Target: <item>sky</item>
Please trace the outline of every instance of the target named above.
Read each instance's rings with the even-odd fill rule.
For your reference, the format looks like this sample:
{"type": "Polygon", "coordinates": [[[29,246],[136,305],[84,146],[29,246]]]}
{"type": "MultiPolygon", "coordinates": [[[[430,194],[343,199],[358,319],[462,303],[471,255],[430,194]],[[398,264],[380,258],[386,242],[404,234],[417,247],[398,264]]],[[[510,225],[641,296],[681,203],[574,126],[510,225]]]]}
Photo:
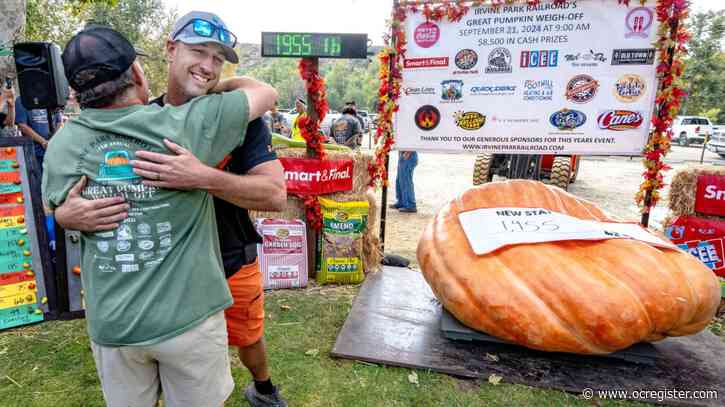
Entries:
{"type": "MultiPolygon", "coordinates": [[[[374,45],[382,45],[382,34],[387,31],[386,20],[390,14],[393,0],[203,0],[162,0],[168,7],[177,9],[180,16],[193,9],[213,12],[220,16],[242,43],[261,43],[261,31],[316,32],[343,33],[367,33],[374,45]]],[[[725,9],[725,0],[692,0],[692,10],[699,11],[725,9]]]]}

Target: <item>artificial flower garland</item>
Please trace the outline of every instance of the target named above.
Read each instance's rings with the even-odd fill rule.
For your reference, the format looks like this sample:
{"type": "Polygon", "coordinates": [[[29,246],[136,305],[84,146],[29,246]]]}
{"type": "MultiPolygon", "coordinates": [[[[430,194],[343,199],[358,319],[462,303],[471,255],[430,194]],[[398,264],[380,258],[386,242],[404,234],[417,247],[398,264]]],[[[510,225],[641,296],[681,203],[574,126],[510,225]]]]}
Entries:
{"type": "MultiPolygon", "coordinates": [[[[320,122],[324,120],[329,108],[326,96],[324,79],[319,74],[316,63],[312,60],[307,58],[302,58],[298,66],[300,75],[305,82],[305,87],[309,98],[316,113],[316,118],[305,115],[299,119],[300,132],[307,145],[307,148],[313,152],[315,157],[320,160],[324,159],[325,155],[323,147],[323,136],[320,132],[320,122]]],[[[306,219],[311,228],[316,231],[320,230],[322,226],[322,214],[320,204],[317,196],[304,196],[300,198],[304,201],[306,219]]]]}
{"type": "MultiPolygon", "coordinates": [[[[651,120],[655,130],[643,152],[644,156],[643,162],[646,169],[643,175],[644,179],[635,198],[637,203],[642,205],[642,213],[648,213],[659,200],[659,192],[664,185],[662,172],[670,169],[662,160],[669,151],[672,134],[667,130],[680,108],[685,92],[674,84],[681,77],[684,69],[682,57],[686,52],[685,43],[689,36],[684,24],[688,11],[688,4],[686,0],[658,0],[656,8],[657,18],[660,24],[656,46],[660,54],[660,65],[656,68],[661,81],[656,100],[659,107],[658,115],[651,120]]],[[[373,161],[369,164],[370,186],[388,186],[388,176],[385,166],[385,161],[394,143],[392,128],[393,114],[398,111],[398,102],[402,79],[402,61],[405,57],[406,43],[403,25],[408,11],[414,13],[421,12],[428,20],[456,22],[461,20],[471,8],[486,5],[497,7],[523,1],[509,0],[448,1],[402,0],[397,8],[394,7],[390,24],[391,34],[385,38],[385,47],[379,54],[380,67],[379,76],[380,80],[379,101],[377,108],[379,115],[375,141],[378,146],[373,161]]],[[[542,0],[526,0],[527,5],[538,5],[542,0]]],[[[631,0],[617,0],[618,4],[628,6],[631,0]]],[[[553,0],[554,4],[566,3],[566,0],[553,0]]],[[[642,5],[646,5],[646,0],[637,0],[642,5]]]]}

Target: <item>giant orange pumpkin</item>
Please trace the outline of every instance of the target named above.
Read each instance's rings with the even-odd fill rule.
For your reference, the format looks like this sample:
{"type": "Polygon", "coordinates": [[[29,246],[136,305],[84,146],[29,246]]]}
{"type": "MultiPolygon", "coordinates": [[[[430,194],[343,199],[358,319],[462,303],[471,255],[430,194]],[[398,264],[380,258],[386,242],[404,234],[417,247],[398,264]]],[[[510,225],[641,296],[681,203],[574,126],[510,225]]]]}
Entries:
{"type": "Polygon", "coordinates": [[[616,221],[594,205],[557,188],[533,181],[514,180],[492,183],[470,189],[441,209],[425,230],[418,244],[417,257],[424,276],[438,299],[455,317],[468,326],[505,340],[534,349],[589,354],[603,354],[619,350],[641,341],[656,341],[666,337],[694,334],[705,328],[714,315],[720,300],[719,284],[713,273],[691,255],[679,250],[660,249],[638,241],[619,239],[596,241],[570,241],[527,244],[505,247],[484,255],[476,255],[472,250],[459,221],[458,213],[477,209],[502,207],[543,208],[587,220],[616,221]]]}

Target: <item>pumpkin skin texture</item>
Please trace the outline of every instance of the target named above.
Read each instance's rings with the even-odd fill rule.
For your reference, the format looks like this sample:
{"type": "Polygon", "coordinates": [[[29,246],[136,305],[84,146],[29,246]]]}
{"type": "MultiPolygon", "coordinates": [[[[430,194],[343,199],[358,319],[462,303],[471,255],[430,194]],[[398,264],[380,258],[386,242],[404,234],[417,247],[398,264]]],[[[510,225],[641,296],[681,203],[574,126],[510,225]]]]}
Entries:
{"type": "Polygon", "coordinates": [[[442,208],[425,229],[418,244],[417,257],[424,277],[443,306],[465,325],[513,343],[537,350],[586,354],[605,354],[626,348],[638,342],[660,340],[666,337],[695,334],[705,328],[714,315],[721,299],[719,283],[712,271],[691,255],[680,250],[660,249],[638,241],[623,239],[551,242],[510,246],[479,256],[472,251],[458,218],[458,213],[483,208],[510,207],[543,208],[583,219],[610,222],[617,221],[592,204],[555,187],[528,180],[510,180],[485,184],[468,190],[442,208]]]}

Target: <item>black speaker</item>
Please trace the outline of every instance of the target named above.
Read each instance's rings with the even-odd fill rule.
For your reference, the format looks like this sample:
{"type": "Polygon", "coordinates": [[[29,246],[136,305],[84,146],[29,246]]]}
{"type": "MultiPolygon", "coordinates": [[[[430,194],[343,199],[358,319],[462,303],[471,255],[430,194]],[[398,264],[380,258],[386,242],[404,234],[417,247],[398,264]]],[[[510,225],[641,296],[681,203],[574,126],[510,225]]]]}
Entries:
{"type": "Polygon", "coordinates": [[[56,44],[40,42],[28,42],[14,44],[14,54],[21,100],[26,109],[51,109],[65,106],[69,95],[69,87],[64,72],[60,49],[56,44]]]}

